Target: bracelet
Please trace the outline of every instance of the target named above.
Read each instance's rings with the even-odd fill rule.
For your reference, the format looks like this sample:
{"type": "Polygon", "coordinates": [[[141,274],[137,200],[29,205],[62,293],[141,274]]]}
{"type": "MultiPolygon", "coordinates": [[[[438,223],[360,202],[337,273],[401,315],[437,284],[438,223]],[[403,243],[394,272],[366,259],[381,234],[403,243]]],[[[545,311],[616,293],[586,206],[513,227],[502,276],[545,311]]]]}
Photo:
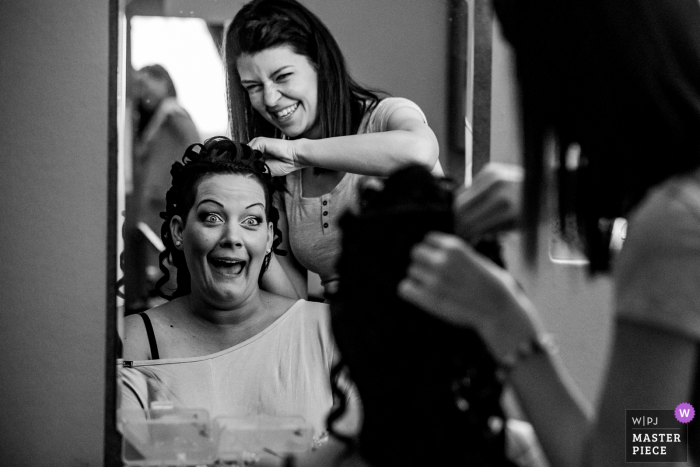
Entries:
{"type": "Polygon", "coordinates": [[[511,353],[501,358],[499,364],[499,371],[504,378],[519,364],[533,356],[545,354],[553,355],[558,353],[558,348],[555,342],[553,334],[542,334],[542,335],[531,338],[523,342],[511,353]]]}

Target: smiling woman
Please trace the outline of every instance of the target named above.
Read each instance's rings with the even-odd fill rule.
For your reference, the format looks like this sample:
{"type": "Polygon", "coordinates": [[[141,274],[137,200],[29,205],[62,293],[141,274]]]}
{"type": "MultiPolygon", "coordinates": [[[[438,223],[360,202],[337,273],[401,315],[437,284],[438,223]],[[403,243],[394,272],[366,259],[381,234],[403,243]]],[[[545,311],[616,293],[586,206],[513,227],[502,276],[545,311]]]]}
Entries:
{"type": "Polygon", "coordinates": [[[363,176],[385,176],[406,164],[419,164],[441,176],[442,168],[438,160],[439,149],[437,139],[420,107],[408,99],[382,96],[383,93],[362,86],[350,76],[342,52],[331,32],[315,14],[295,0],[253,0],[246,4],[235,16],[225,35],[225,54],[229,113],[232,135],[264,153],[274,176],[285,177],[287,189],[279,205],[283,215],[282,229],[289,233],[291,254],[288,258],[273,257],[271,267],[275,275],[294,283],[298,296],[306,296],[305,278],[308,271],[320,276],[326,299],[336,290],[338,278],[335,267],[340,250],[338,219],[344,210],[357,206],[357,185],[363,176]]]}
{"type": "Polygon", "coordinates": [[[289,137],[319,138],[321,135],[317,115],[318,92],[317,75],[313,65],[306,56],[297,54],[289,45],[266,49],[253,55],[243,54],[238,60],[238,67],[242,86],[246,89],[253,108],[266,120],[289,137]]]}
{"type": "Polygon", "coordinates": [[[261,153],[221,136],[189,147],[181,163],[175,162],[172,169],[173,183],[167,194],[167,204],[161,236],[166,249],[161,255],[161,268],[166,275],[158,284],[167,303],[143,313],[125,317],[124,363],[121,373],[122,408],[149,408],[153,402],[167,402],[181,408],[206,408],[211,416],[300,415],[321,434],[326,414],[332,405],[330,369],[335,357],[328,322],[328,311],[326,305],[291,299],[261,290],[259,284],[265,274],[273,250],[282,255],[277,211],[271,201],[276,190],[261,153]],[[172,281],[168,264],[177,270],[176,287],[169,295],[165,290],[172,281]]]}

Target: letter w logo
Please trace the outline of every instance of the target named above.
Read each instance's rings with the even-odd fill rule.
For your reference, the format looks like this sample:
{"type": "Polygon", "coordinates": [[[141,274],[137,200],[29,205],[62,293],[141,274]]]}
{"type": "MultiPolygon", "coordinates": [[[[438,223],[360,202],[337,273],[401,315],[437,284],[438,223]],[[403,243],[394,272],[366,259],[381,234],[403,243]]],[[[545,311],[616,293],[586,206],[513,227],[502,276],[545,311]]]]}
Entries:
{"type": "Polygon", "coordinates": [[[680,415],[685,418],[689,417],[690,415],[690,409],[679,409],[680,415]]]}

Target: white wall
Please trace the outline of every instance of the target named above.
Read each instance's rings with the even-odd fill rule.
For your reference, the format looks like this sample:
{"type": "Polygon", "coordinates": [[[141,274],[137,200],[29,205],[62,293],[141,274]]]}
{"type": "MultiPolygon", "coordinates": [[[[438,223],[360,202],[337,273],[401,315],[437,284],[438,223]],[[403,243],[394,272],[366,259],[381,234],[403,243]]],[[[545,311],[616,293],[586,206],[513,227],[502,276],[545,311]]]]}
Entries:
{"type": "Polygon", "coordinates": [[[102,465],[104,429],[106,258],[108,114],[108,1],[79,1],[3,0],[0,18],[0,191],[0,464],[7,466],[29,465],[76,466],[102,465]]]}

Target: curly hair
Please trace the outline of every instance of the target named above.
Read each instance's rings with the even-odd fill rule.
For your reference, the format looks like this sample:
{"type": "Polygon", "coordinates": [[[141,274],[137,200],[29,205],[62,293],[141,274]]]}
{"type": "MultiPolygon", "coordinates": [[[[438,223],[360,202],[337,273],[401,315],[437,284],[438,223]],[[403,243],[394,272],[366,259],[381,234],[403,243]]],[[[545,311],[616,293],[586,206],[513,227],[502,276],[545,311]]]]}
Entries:
{"type": "Polygon", "coordinates": [[[434,317],[399,298],[395,292],[408,267],[411,249],[427,232],[435,230],[449,233],[453,231],[452,186],[444,180],[436,179],[424,167],[410,166],[393,173],[380,191],[369,187],[360,192],[360,213],[347,212],[341,219],[342,237],[342,253],[338,263],[340,279],[338,292],[331,297],[331,325],[342,359],[333,370],[333,389],[337,404],[327,420],[329,433],[346,442],[347,437],[333,430],[333,422],[342,416],[346,404],[338,379],[345,369],[359,392],[363,408],[363,422],[357,445],[360,454],[372,465],[434,465],[509,466],[513,465],[505,456],[505,416],[500,405],[503,383],[497,364],[475,331],[456,327],[434,317]]]}
{"type": "Polygon", "coordinates": [[[229,121],[233,137],[244,142],[258,136],[281,137],[281,133],[254,110],[247,93],[241,84],[236,61],[243,54],[253,54],[272,47],[289,46],[298,54],[306,56],[318,74],[318,116],[322,138],[348,135],[357,133],[363,115],[374,107],[380,99],[377,94],[382,92],[363,87],[353,80],[348,72],[343,55],[334,37],[319,18],[295,0],[253,0],[245,5],[236,15],[226,32],[224,45],[226,66],[229,121]]]}
{"type": "Polygon", "coordinates": [[[160,296],[169,300],[191,293],[190,273],[185,260],[184,252],[175,248],[170,229],[170,224],[173,217],[178,215],[186,222],[188,214],[194,203],[198,187],[201,181],[214,175],[225,174],[235,174],[256,180],[262,186],[265,197],[265,213],[268,221],[272,222],[274,235],[272,251],[265,256],[260,274],[261,279],[269,264],[272,252],[284,256],[286,252],[278,248],[282,241],[282,235],[277,226],[280,214],[273,204],[274,195],[283,189],[277,180],[273,179],[261,152],[222,136],[217,136],[206,140],[203,144],[198,143],[188,146],[182,158],[182,162],[174,162],[171,169],[172,184],[166,195],[166,210],[159,215],[164,221],[161,228],[161,236],[165,249],[159,256],[159,266],[164,275],[156,282],[156,290],[160,296]],[[166,262],[177,268],[177,287],[172,295],[166,294],[161,288],[170,281],[170,271],[166,266],[166,262]]]}

